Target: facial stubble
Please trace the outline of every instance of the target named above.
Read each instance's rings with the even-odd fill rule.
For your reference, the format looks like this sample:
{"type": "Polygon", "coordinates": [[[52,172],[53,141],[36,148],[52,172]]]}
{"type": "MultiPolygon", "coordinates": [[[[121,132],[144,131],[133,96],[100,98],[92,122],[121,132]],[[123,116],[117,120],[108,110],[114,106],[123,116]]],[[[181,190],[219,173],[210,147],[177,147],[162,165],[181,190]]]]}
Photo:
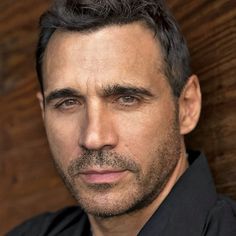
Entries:
{"type": "MultiPolygon", "coordinates": [[[[181,145],[178,121],[178,113],[172,123],[168,132],[162,140],[162,143],[157,146],[156,150],[152,151],[153,155],[156,155],[156,159],[154,158],[152,163],[150,163],[148,172],[146,174],[142,172],[142,167],[130,157],[125,155],[121,155],[113,151],[97,151],[85,150],[81,156],[71,162],[66,171],[63,168],[58,161],[54,160],[56,166],[64,182],[81,207],[89,214],[104,218],[117,216],[134,212],[147,206],[153,202],[159,195],[162,191],[176,167],[180,156],[181,145]],[[123,193],[120,193],[120,202],[115,201],[110,203],[111,207],[105,207],[110,204],[100,206],[94,199],[98,195],[106,195],[118,188],[119,183],[89,184],[87,186],[87,197],[83,195],[82,190],[76,181],[78,174],[84,169],[93,166],[108,168],[109,167],[123,169],[129,171],[134,176],[135,182],[126,189],[123,189],[123,193]]],[[[108,198],[107,201],[111,201],[113,200],[108,198]]]]}

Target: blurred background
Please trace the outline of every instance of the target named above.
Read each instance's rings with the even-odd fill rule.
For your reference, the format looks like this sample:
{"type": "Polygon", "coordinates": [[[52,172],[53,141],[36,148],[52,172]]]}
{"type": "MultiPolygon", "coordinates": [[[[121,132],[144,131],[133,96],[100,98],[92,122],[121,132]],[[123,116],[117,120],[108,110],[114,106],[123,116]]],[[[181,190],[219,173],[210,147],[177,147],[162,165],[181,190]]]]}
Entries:
{"type": "MultiPolygon", "coordinates": [[[[48,0],[0,0],[0,7],[0,236],[15,225],[32,216],[47,211],[53,211],[67,205],[75,204],[75,202],[67,191],[54,169],[44,130],[38,103],[35,97],[36,92],[39,89],[34,68],[35,64],[34,54],[36,46],[38,31],[38,19],[41,14],[52,2],[48,0]]],[[[203,110],[199,125],[193,133],[185,138],[189,147],[204,150],[208,157],[209,162],[218,191],[236,200],[236,1],[232,0],[166,0],[176,17],[187,40],[191,54],[193,71],[199,75],[203,94],[203,110]]]]}

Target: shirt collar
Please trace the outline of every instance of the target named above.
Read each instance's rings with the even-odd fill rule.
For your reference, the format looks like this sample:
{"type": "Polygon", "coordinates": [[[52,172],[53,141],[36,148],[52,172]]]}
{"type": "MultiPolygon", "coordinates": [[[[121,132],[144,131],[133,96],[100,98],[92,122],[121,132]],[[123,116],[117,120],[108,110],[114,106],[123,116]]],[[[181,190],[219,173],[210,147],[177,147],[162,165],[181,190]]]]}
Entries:
{"type": "Polygon", "coordinates": [[[201,235],[207,215],[210,209],[214,204],[217,198],[217,196],[213,180],[204,154],[197,152],[189,152],[189,157],[188,157],[190,166],[177,182],[167,197],[146,224],[140,232],[139,236],[157,235],[166,236],[174,235],[189,236],[196,236],[201,235]]]}

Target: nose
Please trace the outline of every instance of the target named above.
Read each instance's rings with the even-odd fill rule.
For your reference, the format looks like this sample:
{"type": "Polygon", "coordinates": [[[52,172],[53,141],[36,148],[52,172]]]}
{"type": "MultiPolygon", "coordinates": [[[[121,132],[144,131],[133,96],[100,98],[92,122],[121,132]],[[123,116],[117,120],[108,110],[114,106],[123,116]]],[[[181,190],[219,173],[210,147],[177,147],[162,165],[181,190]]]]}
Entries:
{"type": "Polygon", "coordinates": [[[94,106],[87,107],[86,112],[85,118],[81,128],[82,132],[81,131],[79,143],[81,148],[88,150],[110,150],[112,149],[117,145],[118,141],[118,135],[117,135],[112,117],[112,113],[102,106],[96,105],[94,106]]]}

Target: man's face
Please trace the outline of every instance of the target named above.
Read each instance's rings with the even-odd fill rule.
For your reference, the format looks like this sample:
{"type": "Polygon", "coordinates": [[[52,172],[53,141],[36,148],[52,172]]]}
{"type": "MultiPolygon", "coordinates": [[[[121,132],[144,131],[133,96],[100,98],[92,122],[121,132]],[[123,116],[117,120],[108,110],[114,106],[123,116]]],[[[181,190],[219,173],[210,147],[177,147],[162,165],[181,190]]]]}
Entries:
{"type": "Polygon", "coordinates": [[[149,204],[157,197],[172,173],[179,159],[181,146],[181,136],[179,132],[178,113],[170,87],[164,76],[160,46],[154,38],[153,33],[140,24],[135,23],[122,26],[111,26],[91,33],[67,32],[57,31],[52,37],[45,53],[43,67],[45,106],[43,114],[49,142],[55,161],[60,173],[80,205],[88,213],[105,217],[122,214],[141,208],[149,204]]]}

